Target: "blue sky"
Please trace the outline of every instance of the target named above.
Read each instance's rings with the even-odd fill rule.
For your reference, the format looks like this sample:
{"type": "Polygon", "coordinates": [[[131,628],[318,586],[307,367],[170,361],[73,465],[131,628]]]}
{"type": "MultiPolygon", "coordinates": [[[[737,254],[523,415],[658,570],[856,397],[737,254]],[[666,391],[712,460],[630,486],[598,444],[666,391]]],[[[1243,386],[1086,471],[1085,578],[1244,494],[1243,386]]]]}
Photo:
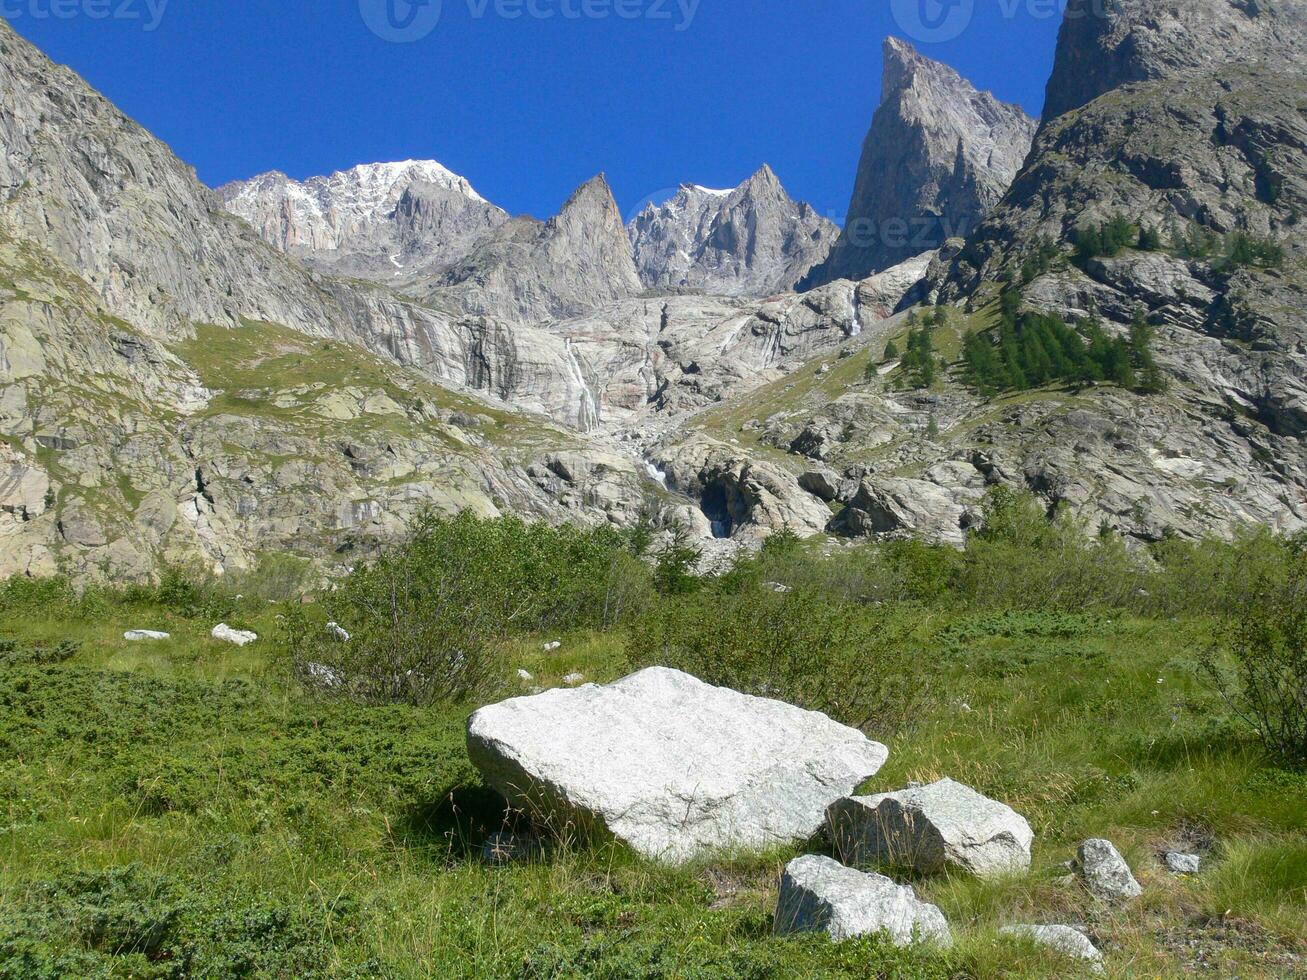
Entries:
{"type": "Polygon", "coordinates": [[[469,178],[483,195],[511,211],[546,217],[586,178],[605,170],[624,211],[684,181],[730,187],[769,161],[792,194],[839,221],[848,202],[860,146],[879,99],[882,38],[902,36],[999,96],[1039,113],[1059,25],[1054,0],[431,0],[415,10],[400,0],[0,0],[0,9],[13,26],[57,61],[68,64],[196,167],[210,185],[276,168],[300,178],[377,160],[433,158],[469,178]],[[384,35],[410,17],[420,40],[395,44],[368,28],[368,17],[384,35]],[[932,42],[921,26],[937,15],[947,40],[932,42]]]}

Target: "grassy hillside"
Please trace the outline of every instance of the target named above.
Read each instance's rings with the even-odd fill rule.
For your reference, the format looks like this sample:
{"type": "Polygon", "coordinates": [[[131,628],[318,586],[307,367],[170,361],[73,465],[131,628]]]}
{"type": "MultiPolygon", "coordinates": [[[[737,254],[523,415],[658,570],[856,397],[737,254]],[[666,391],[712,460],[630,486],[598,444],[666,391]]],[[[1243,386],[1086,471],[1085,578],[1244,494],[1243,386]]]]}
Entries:
{"type": "MultiPolygon", "coordinates": [[[[1071,559],[1012,541],[977,541],[970,557],[914,546],[852,549],[825,560],[788,545],[714,583],[697,583],[728,607],[768,580],[893,620],[924,692],[916,717],[869,733],[891,746],[890,762],[867,789],[887,790],[948,775],[1015,806],[1037,833],[1031,875],[983,884],[946,876],[914,883],[949,916],[959,943],[951,953],[894,949],[873,938],[835,946],[823,938],[777,939],[769,935],[779,870],[796,851],[723,858],[669,871],[610,847],[562,846],[532,864],[492,870],[479,862],[479,844],[503,823],[499,801],[481,786],[463,748],[462,729],[471,705],[365,705],[318,695],[296,682],[286,627],[324,621],[339,605],[267,602],[268,582],[241,582],[245,595],[173,576],[160,589],[75,595],[60,583],[11,582],[0,591],[0,634],[12,642],[0,656],[0,780],[4,801],[0,872],[0,977],[860,977],[1070,977],[1077,968],[1052,954],[998,938],[998,927],[1015,921],[1083,924],[1107,954],[1108,976],[1293,976],[1307,971],[1307,775],[1273,759],[1205,681],[1197,661],[1213,644],[1221,605],[1207,599],[1235,566],[1252,572],[1280,560],[1272,542],[1190,550],[1125,582],[1118,554],[1085,552],[1097,563],[1068,588],[1071,559]],[[1061,867],[1086,836],[1114,839],[1146,888],[1143,899],[1119,911],[1096,905],[1061,867]],[[1203,852],[1204,869],[1194,878],[1171,875],[1158,860],[1168,846],[1203,852]],[[259,643],[240,650],[207,637],[218,619],[259,632],[259,643]],[[173,639],[149,645],[125,643],[123,631],[165,629],[173,639]]],[[[501,693],[524,693],[515,671],[525,666],[546,686],[577,670],[600,682],[628,672],[642,633],[677,596],[666,588],[625,624],[508,635],[496,651],[501,693]]]]}

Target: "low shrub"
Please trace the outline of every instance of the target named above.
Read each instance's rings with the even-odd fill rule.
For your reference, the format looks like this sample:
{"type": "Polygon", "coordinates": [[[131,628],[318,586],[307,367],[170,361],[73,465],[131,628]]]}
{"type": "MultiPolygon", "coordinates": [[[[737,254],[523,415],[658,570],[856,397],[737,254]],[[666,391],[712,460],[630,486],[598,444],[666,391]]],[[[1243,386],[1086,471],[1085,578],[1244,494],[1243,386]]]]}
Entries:
{"type": "Polygon", "coordinates": [[[1090,536],[1081,522],[1060,509],[1050,518],[1034,496],[999,487],[989,492],[982,529],[970,538],[959,575],[958,589],[971,608],[1072,610],[1128,608],[1136,600],[1147,579],[1147,570],[1129,554],[1122,540],[1114,535],[1090,536]]]}
{"type": "Polygon", "coordinates": [[[928,680],[909,645],[912,630],[862,605],[839,601],[807,588],[780,594],[765,587],[745,587],[734,593],[713,589],[660,602],[634,626],[628,652],[634,667],[658,665],[682,670],[712,684],[759,696],[774,698],[827,714],[851,726],[882,732],[895,730],[915,716],[927,692],[928,680]]]}
{"type": "Polygon", "coordinates": [[[1244,608],[1225,620],[1222,647],[1227,657],[1208,656],[1206,663],[1207,674],[1233,710],[1254,728],[1269,751],[1295,765],[1307,765],[1307,550],[1299,546],[1294,550],[1285,580],[1265,576],[1244,608]]]}
{"type": "Polygon", "coordinates": [[[629,618],[647,599],[652,587],[650,571],[629,550],[627,539],[614,530],[533,525],[511,517],[484,520],[466,512],[454,518],[421,515],[406,541],[353,572],[326,605],[333,619],[351,635],[347,643],[301,612],[288,614],[286,634],[294,661],[303,670],[311,663],[324,665],[346,680],[341,689],[367,702],[463,703],[493,695],[504,674],[500,651],[507,638],[557,628],[606,628],[629,618]]]}

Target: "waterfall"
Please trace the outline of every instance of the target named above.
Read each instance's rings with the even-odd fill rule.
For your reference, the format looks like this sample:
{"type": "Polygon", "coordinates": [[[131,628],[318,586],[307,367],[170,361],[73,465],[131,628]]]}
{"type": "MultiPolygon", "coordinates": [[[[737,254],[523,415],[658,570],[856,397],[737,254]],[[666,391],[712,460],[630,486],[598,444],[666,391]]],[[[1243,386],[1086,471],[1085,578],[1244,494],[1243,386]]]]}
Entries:
{"type": "Polygon", "coordinates": [[[860,316],[860,305],[858,295],[858,285],[854,284],[851,294],[850,301],[852,314],[849,337],[858,337],[862,332],[863,328],[860,316]]]}
{"type": "Polygon", "coordinates": [[[581,390],[578,421],[578,428],[584,432],[591,432],[597,427],[599,420],[598,402],[591,391],[575,352],[571,339],[565,339],[565,349],[567,354],[572,382],[581,390]]]}
{"type": "Polygon", "coordinates": [[[658,467],[653,461],[646,459],[645,464],[646,473],[651,480],[659,484],[665,488],[668,486],[668,476],[666,472],[658,467]]]}

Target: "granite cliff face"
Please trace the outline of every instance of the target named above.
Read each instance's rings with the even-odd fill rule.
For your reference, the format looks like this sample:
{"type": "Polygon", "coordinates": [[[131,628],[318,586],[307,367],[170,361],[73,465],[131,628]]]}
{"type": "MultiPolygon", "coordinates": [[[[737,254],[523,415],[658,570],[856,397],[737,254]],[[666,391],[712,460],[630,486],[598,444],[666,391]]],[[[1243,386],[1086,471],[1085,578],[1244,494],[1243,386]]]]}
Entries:
{"type": "Polygon", "coordinates": [[[865,141],[844,229],[829,258],[800,284],[800,289],[842,278],[858,280],[969,233],[999,200],[1023,163],[1037,125],[1019,107],[1002,103],[987,92],[979,92],[953,69],[924,57],[907,44],[891,37],[885,41],[882,101],[865,141]]]}
{"type": "Polygon", "coordinates": [[[789,291],[818,263],[824,260],[839,233],[838,227],[815,212],[808,204],[792,201],[768,165],[733,190],[714,190],[687,184],[663,205],[649,204],[628,226],[634,257],[643,283],[650,288],[690,288],[721,295],[766,296],[789,291]]]}
{"type": "Polygon", "coordinates": [[[300,182],[275,171],[217,189],[226,210],[248,222],[266,241],[323,273],[368,279],[389,285],[402,284],[440,269],[466,254],[476,242],[507,221],[508,215],[479,196],[468,181],[433,161],[411,161],[396,163],[370,164],[300,182]]]}
{"type": "Polygon", "coordinates": [[[616,202],[603,174],[585,183],[571,196],[557,216],[542,224],[526,217],[513,220],[479,243],[468,255],[441,274],[407,291],[434,306],[521,323],[537,323],[579,315],[613,301],[637,295],[643,290],[616,202]]]}
{"type": "Polygon", "coordinates": [[[1294,0],[1274,0],[1270,2],[1215,0],[1152,0],[1116,0],[1108,5],[1099,0],[1070,0],[1060,34],[1055,67],[1048,86],[1045,119],[1050,122],[1067,112],[1085,106],[1103,94],[1133,83],[1190,77],[1201,78],[1213,68],[1232,65],[1263,66],[1275,72],[1301,73],[1307,53],[1307,12],[1294,0]]]}

